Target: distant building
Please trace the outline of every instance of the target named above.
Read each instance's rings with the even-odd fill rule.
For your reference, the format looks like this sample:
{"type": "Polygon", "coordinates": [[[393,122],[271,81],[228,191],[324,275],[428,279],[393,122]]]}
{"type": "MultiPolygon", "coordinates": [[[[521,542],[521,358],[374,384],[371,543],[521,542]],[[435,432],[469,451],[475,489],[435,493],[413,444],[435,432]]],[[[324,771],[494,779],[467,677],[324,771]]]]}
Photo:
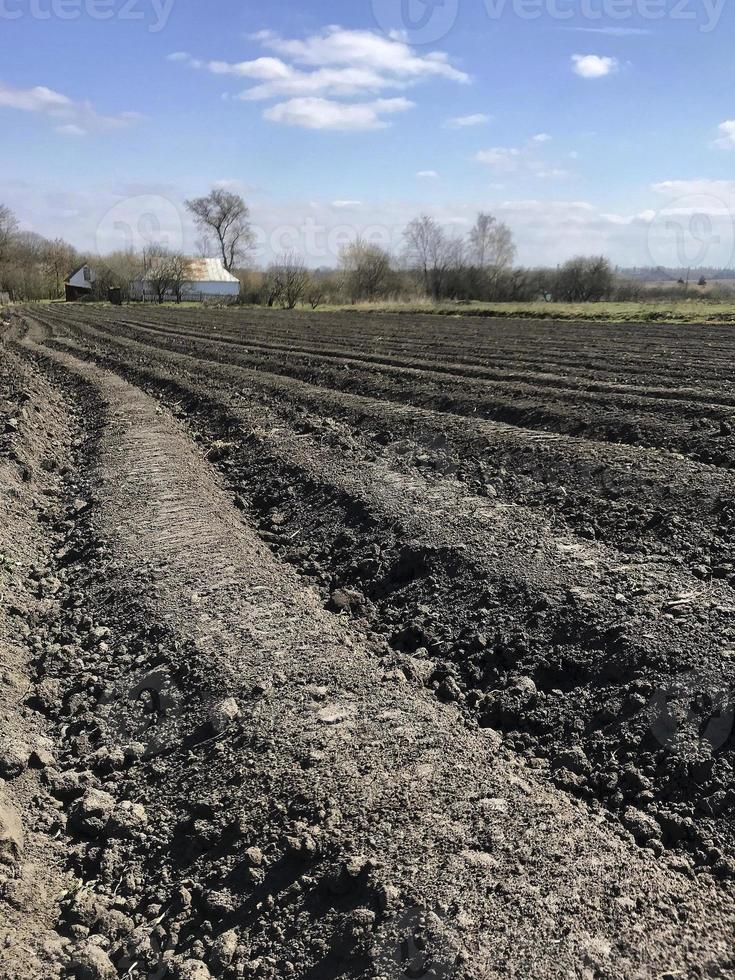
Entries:
{"type": "MultiPolygon", "coordinates": [[[[240,292],[240,281],[226,270],[221,259],[215,258],[192,258],[186,260],[186,276],[181,289],[181,301],[201,301],[210,298],[236,298],[240,292]]],[[[157,301],[156,291],[144,275],[130,284],[130,299],[141,301],[157,301]]],[[[178,297],[172,292],[166,295],[166,301],[175,301],[178,297]]]]}
{"type": "Polygon", "coordinates": [[[89,265],[85,264],[72,273],[65,282],[65,298],[67,302],[72,302],[91,298],[96,280],[96,275],[89,265]]]}

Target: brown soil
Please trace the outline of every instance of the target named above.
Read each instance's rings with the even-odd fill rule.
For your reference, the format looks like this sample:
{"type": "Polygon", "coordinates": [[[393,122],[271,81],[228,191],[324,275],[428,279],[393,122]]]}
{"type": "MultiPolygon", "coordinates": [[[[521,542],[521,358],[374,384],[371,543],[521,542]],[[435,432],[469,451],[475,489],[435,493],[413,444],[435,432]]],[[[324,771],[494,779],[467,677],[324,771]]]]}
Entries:
{"type": "Polygon", "coordinates": [[[320,316],[55,307],[18,313],[4,324],[0,354],[0,620],[2,741],[0,745],[0,978],[269,978],[714,977],[735,977],[735,885],[733,681],[735,559],[731,542],[735,396],[727,371],[735,345],[727,328],[621,328],[448,322],[427,318],[320,316]]]}

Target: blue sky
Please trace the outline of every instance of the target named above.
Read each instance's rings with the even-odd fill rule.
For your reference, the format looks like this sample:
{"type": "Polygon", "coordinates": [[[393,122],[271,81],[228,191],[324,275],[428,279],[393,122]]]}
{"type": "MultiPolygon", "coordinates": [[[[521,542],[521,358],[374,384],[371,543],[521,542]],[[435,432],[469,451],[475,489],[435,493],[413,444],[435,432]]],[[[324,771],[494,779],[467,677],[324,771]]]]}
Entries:
{"type": "Polygon", "coordinates": [[[434,215],[454,233],[464,233],[479,209],[493,211],[512,227],[522,263],[555,263],[580,252],[604,252],[619,264],[733,264],[735,193],[735,102],[731,74],[735,11],[721,0],[392,0],[258,2],[175,0],[0,0],[0,200],[14,208],[24,226],[94,252],[157,238],[193,252],[197,242],[181,202],[217,183],[239,190],[249,202],[260,240],[256,260],[292,246],[304,250],[311,265],[332,265],[343,241],[360,232],[399,250],[404,224],[422,210],[434,215]]]}

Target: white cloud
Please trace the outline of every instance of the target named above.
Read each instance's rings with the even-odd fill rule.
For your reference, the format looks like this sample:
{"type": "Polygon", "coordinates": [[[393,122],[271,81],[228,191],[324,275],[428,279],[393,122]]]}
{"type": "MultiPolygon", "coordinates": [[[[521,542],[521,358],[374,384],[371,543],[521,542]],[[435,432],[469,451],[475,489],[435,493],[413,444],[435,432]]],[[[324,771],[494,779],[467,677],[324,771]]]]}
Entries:
{"type": "Polygon", "coordinates": [[[372,130],[385,128],[388,124],[381,116],[405,111],[413,107],[413,103],[403,98],[377,100],[367,103],[346,103],[320,98],[305,97],[292,99],[272,106],[263,113],[266,120],[314,130],[372,130]]]}
{"type": "Polygon", "coordinates": [[[181,51],[168,56],[169,60],[180,62],[215,75],[249,79],[256,83],[243,91],[236,97],[243,101],[286,100],[266,110],[264,115],[267,119],[310,128],[335,129],[375,129],[385,125],[379,115],[410,107],[406,100],[379,98],[383,93],[402,90],[433,79],[446,80],[467,84],[470,76],[453,66],[444,52],[418,53],[402,39],[362,30],[349,30],[334,26],[300,40],[285,39],[269,30],[250,37],[276,55],[238,62],[197,59],[181,51]]]}
{"type": "MultiPolygon", "coordinates": [[[[576,254],[605,254],[619,266],[682,265],[676,228],[690,229],[685,202],[666,200],[686,192],[714,194],[720,200],[695,202],[697,213],[712,215],[711,235],[706,231],[705,242],[712,242],[702,263],[721,267],[732,261],[733,221],[722,204],[735,203],[735,181],[666,180],[649,189],[633,213],[613,213],[609,203],[575,199],[572,194],[558,198],[551,193],[523,199],[488,182],[478,194],[457,195],[454,187],[448,184],[445,195],[438,192],[441,185],[431,185],[432,199],[421,207],[444,226],[463,230],[472,224],[479,210],[488,209],[511,227],[519,247],[518,262],[524,266],[555,265],[576,254]]],[[[10,180],[0,174],[0,199],[15,200],[23,229],[37,231],[50,238],[63,237],[84,251],[125,247],[125,234],[111,221],[100,221],[111,210],[125,228],[137,228],[141,213],[157,215],[161,236],[177,242],[183,231],[182,250],[195,251],[199,235],[188,214],[174,204],[195,195],[202,180],[210,182],[221,173],[208,174],[186,185],[151,182],[87,182],[79,192],[56,180],[10,180]],[[108,230],[100,236],[100,226],[108,230]]],[[[403,244],[402,232],[418,210],[415,199],[364,198],[354,211],[336,207],[331,199],[308,201],[272,196],[265,189],[254,189],[249,197],[257,236],[256,262],[266,266],[274,256],[293,247],[304,254],[309,266],[336,266],[346,237],[361,234],[398,254],[403,244]]],[[[684,243],[686,258],[696,266],[701,242],[687,238],[684,243]]],[[[704,234],[697,222],[695,235],[704,234]]]]}
{"type": "Polygon", "coordinates": [[[478,151],[475,155],[474,159],[478,162],[488,165],[493,169],[500,172],[512,172],[517,169],[519,159],[521,155],[521,150],[517,148],[499,147],[495,147],[489,149],[478,151]]]}
{"type": "Polygon", "coordinates": [[[68,97],[43,86],[38,86],[27,90],[15,89],[0,83],[0,107],[13,108],[21,111],[36,112],[45,112],[56,114],[73,107],[73,102],[68,97]]]}
{"type": "Polygon", "coordinates": [[[268,31],[256,36],[266,47],[292,59],[295,63],[314,67],[341,66],[368,68],[374,71],[405,79],[422,79],[430,76],[441,77],[464,83],[469,82],[469,76],[450,65],[448,54],[441,52],[432,52],[420,55],[403,40],[396,37],[388,38],[381,34],[365,30],[350,30],[331,25],[325,31],[302,40],[288,40],[268,31]]]}
{"type": "Polygon", "coordinates": [[[572,69],[574,73],[583,78],[592,79],[608,76],[618,70],[619,66],[617,59],[613,57],[594,55],[582,55],[576,54],[572,56],[572,69]]]}
{"type": "Polygon", "coordinates": [[[76,102],[65,95],[43,86],[38,86],[28,89],[17,89],[0,82],[0,109],[4,108],[44,115],[56,121],[55,131],[61,135],[70,136],[81,136],[93,131],[100,131],[124,128],[141,118],[138,113],[124,112],[117,115],[103,115],[96,112],[89,101],[76,102]]]}
{"type": "Polygon", "coordinates": [[[285,96],[296,97],[308,96],[348,98],[380,93],[381,90],[407,87],[368,70],[348,68],[326,68],[311,72],[304,72],[284,66],[289,73],[244,90],[238,97],[244,101],[258,101],[285,96]]]}
{"type": "Polygon", "coordinates": [[[718,128],[720,136],[715,142],[715,146],[725,149],[731,149],[735,148],[735,120],[729,120],[720,124],[718,128]]]}
{"type": "Polygon", "coordinates": [[[448,120],[446,125],[452,128],[467,128],[486,124],[491,121],[491,116],[481,113],[455,117],[448,120]]]}
{"type": "Polygon", "coordinates": [[[357,200],[336,200],[332,202],[332,207],[339,210],[349,210],[359,208],[362,204],[362,202],[357,200]]]}
{"type": "Polygon", "coordinates": [[[648,209],[639,213],[631,215],[621,215],[613,213],[603,213],[599,216],[614,225],[621,226],[629,226],[643,224],[649,225],[657,217],[657,212],[652,209],[648,209]]]}
{"type": "Polygon", "coordinates": [[[86,135],[86,130],[75,124],[68,124],[56,127],[56,131],[58,134],[71,137],[80,137],[86,135]]]}
{"type": "Polygon", "coordinates": [[[735,203],[735,180],[717,180],[706,178],[697,178],[684,180],[669,180],[655,183],[651,186],[653,191],[660,195],[664,195],[670,198],[681,198],[693,196],[709,197],[723,201],[735,203]]]}
{"type": "Polygon", "coordinates": [[[218,189],[233,191],[242,195],[247,196],[253,192],[253,186],[239,178],[229,177],[224,177],[213,180],[212,186],[218,189]]]}
{"type": "Polygon", "coordinates": [[[544,159],[542,148],[553,139],[548,133],[539,133],[530,138],[525,144],[519,147],[495,147],[478,151],[473,159],[485,165],[498,174],[529,176],[544,180],[563,179],[574,176],[569,170],[544,159]]]}
{"type": "Polygon", "coordinates": [[[535,176],[541,179],[549,180],[560,179],[566,179],[572,176],[572,173],[565,168],[553,167],[548,169],[544,168],[535,170],[535,176]]]}
{"type": "Polygon", "coordinates": [[[439,173],[434,170],[424,170],[418,172],[416,176],[422,179],[439,179],[439,173]]]}

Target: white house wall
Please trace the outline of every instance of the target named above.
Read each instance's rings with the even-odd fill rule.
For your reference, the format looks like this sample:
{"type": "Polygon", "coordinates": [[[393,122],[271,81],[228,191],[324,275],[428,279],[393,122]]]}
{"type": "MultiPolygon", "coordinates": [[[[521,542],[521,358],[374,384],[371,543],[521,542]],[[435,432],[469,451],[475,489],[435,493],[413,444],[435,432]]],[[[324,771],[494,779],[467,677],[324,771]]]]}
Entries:
{"type": "Polygon", "coordinates": [[[91,289],[96,277],[92,271],[90,280],[85,279],[84,274],[84,267],[75,273],[76,274],[67,281],[70,286],[81,288],[91,289]]]}
{"type": "Polygon", "coordinates": [[[197,295],[201,294],[209,296],[238,296],[240,291],[240,282],[197,282],[195,283],[188,283],[183,286],[182,293],[182,297],[189,295],[197,295]]]}

